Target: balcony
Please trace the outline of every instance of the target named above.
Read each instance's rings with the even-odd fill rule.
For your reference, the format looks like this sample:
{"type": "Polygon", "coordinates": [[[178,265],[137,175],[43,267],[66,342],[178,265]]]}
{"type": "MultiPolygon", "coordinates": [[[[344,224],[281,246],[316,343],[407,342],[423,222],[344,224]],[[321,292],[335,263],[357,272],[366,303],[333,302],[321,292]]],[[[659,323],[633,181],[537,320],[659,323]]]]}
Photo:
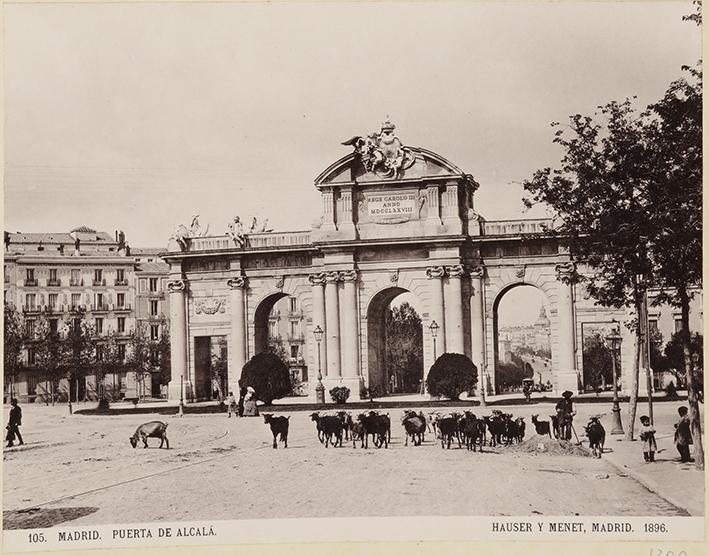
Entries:
{"type": "Polygon", "coordinates": [[[120,280],[116,279],[114,285],[117,286],[128,286],[128,280],[124,279],[120,280]]]}
{"type": "Polygon", "coordinates": [[[301,320],[303,317],[303,313],[301,309],[296,310],[288,312],[288,318],[290,319],[297,320],[301,320]]]}
{"type": "Polygon", "coordinates": [[[86,311],[86,305],[82,305],[81,304],[77,305],[71,305],[69,308],[69,312],[74,313],[86,311]]]}
{"type": "Polygon", "coordinates": [[[95,286],[106,286],[106,279],[104,278],[102,279],[98,279],[100,280],[95,279],[92,281],[92,285],[95,286]]]}
{"type": "Polygon", "coordinates": [[[304,334],[300,333],[302,334],[298,334],[292,335],[293,334],[288,334],[287,338],[287,342],[290,343],[304,343],[305,341],[304,334]]]}
{"type": "Polygon", "coordinates": [[[41,306],[37,305],[28,305],[30,306],[24,305],[22,311],[26,314],[39,314],[41,311],[41,306]]]}
{"type": "Polygon", "coordinates": [[[147,294],[148,297],[156,299],[160,299],[164,298],[164,292],[162,291],[148,291],[147,294]]]}
{"type": "Polygon", "coordinates": [[[131,310],[131,305],[129,304],[125,304],[121,305],[113,305],[111,309],[115,312],[130,312],[131,310]]]}
{"type": "Polygon", "coordinates": [[[72,287],[82,287],[84,286],[84,282],[83,279],[71,279],[69,284],[71,288],[72,287]]]}
{"type": "Polygon", "coordinates": [[[38,286],[38,280],[35,278],[31,279],[25,279],[24,284],[27,287],[34,287],[38,286]]]}
{"type": "Polygon", "coordinates": [[[102,303],[104,304],[96,304],[92,305],[91,310],[94,313],[107,312],[111,309],[110,308],[108,304],[102,303]]]}
{"type": "Polygon", "coordinates": [[[44,312],[48,314],[54,314],[63,313],[65,309],[63,305],[56,304],[54,305],[48,305],[44,306],[44,312]]]}
{"type": "Polygon", "coordinates": [[[60,287],[61,285],[61,281],[58,279],[48,279],[47,282],[47,287],[60,287]]]}

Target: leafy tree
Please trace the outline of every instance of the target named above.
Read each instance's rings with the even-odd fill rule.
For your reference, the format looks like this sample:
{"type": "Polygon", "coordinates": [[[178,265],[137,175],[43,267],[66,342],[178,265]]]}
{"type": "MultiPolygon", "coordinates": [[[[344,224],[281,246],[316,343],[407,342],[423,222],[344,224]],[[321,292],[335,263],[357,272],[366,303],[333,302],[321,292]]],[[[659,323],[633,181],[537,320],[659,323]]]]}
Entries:
{"type": "Polygon", "coordinates": [[[663,342],[663,337],[659,330],[650,331],[650,365],[654,372],[662,372],[671,371],[669,361],[663,352],[662,348],[663,342]]]}
{"type": "Polygon", "coordinates": [[[423,374],[423,336],[421,320],[417,312],[408,302],[404,302],[398,307],[392,307],[386,316],[385,325],[385,337],[386,367],[389,373],[395,375],[402,391],[407,392],[418,392],[423,374]]]}
{"type": "Polygon", "coordinates": [[[153,367],[151,360],[151,343],[148,337],[146,324],[142,322],[138,322],[135,328],[130,335],[128,343],[129,349],[129,354],[126,363],[126,368],[131,372],[135,373],[136,381],[140,388],[139,397],[145,397],[145,388],[144,384],[146,375],[150,376],[153,367]]]}
{"type": "Polygon", "coordinates": [[[36,368],[44,373],[45,378],[51,385],[50,392],[52,404],[54,406],[55,394],[59,380],[65,372],[67,361],[67,356],[66,345],[62,338],[58,323],[54,327],[46,316],[42,316],[35,320],[35,340],[33,343],[35,347],[35,364],[36,368]]]}
{"type": "Polygon", "coordinates": [[[240,386],[254,388],[256,397],[269,406],[274,399],[282,398],[291,392],[291,383],[288,368],[281,359],[272,353],[261,353],[254,356],[243,367],[240,380],[240,386]]]}
{"type": "Polygon", "coordinates": [[[95,336],[93,327],[86,320],[84,310],[80,310],[69,317],[66,322],[68,330],[64,342],[64,348],[66,355],[65,375],[69,385],[69,393],[68,400],[69,412],[72,413],[72,386],[75,380],[81,379],[87,376],[95,364],[95,336]]]}
{"type": "Polygon", "coordinates": [[[169,322],[163,319],[160,326],[161,332],[157,345],[158,362],[157,365],[160,383],[162,385],[167,385],[171,380],[171,358],[170,337],[169,322]]]}
{"type": "Polygon", "coordinates": [[[478,372],[476,367],[470,359],[464,355],[453,353],[443,353],[434,363],[429,371],[426,382],[429,393],[433,396],[443,396],[453,400],[458,400],[461,393],[474,389],[478,381],[478,372]]]}
{"type": "Polygon", "coordinates": [[[668,303],[681,309],[682,331],[678,334],[681,339],[688,396],[689,416],[694,444],[695,465],[699,469],[705,468],[699,402],[702,386],[695,383],[692,359],[692,342],[689,324],[690,303],[696,291],[702,284],[702,77],[701,68],[684,67],[687,76],[673,82],[661,100],[649,107],[653,117],[648,127],[649,142],[652,147],[648,161],[650,175],[655,186],[651,192],[649,210],[654,233],[650,235],[649,244],[656,280],[662,290],[655,303],[668,303]]]}
{"type": "Polygon", "coordinates": [[[269,353],[274,355],[282,361],[284,365],[288,366],[290,358],[288,353],[286,351],[284,343],[282,337],[279,335],[275,336],[269,336],[267,345],[266,349],[264,353],[269,353]]]}
{"type": "Polygon", "coordinates": [[[5,383],[10,385],[11,396],[14,397],[14,384],[18,373],[23,369],[22,354],[26,344],[26,331],[23,317],[12,304],[6,303],[4,307],[4,377],[5,383]]]}
{"type": "MultiPolygon", "coordinates": [[[[125,368],[125,363],[121,358],[119,352],[119,343],[115,334],[112,331],[108,336],[104,337],[96,346],[97,360],[94,373],[99,396],[99,408],[108,409],[108,400],[106,396],[104,385],[106,376],[115,376],[125,368]]],[[[115,397],[115,390],[111,395],[115,397]]]]}
{"type": "Polygon", "coordinates": [[[220,395],[225,398],[226,394],[226,385],[228,369],[228,358],[225,350],[221,350],[217,353],[212,353],[210,364],[210,370],[212,383],[215,383],[219,385],[220,395]]]}
{"type": "Polygon", "coordinates": [[[604,384],[613,383],[613,356],[612,352],[606,344],[604,339],[601,333],[597,332],[583,339],[583,366],[586,384],[596,388],[604,384]]]}
{"type": "MultiPolygon", "coordinates": [[[[665,346],[664,353],[667,364],[667,369],[674,374],[678,380],[678,384],[685,384],[686,376],[683,340],[681,332],[675,333],[665,346]]],[[[690,360],[696,353],[699,356],[698,367],[703,370],[703,336],[697,332],[691,335],[690,348],[690,360]]],[[[703,376],[698,376],[696,382],[698,388],[703,382],[703,376]]]]}

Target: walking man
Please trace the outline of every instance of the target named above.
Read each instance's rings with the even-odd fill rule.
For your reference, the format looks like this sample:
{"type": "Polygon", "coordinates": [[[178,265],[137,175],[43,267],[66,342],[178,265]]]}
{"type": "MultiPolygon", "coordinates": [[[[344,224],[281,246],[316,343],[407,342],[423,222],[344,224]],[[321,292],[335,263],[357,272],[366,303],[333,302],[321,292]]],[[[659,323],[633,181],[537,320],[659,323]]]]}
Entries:
{"type": "Polygon", "coordinates": [[[21,421],[22,413],[16,398],[11,398],[11,408],[9,416],[9,421],[7,427],[7,447],[13,447],[15,438],[19,440],[19,446],[24,444],[19,428],[21,425],[21,421]]]}

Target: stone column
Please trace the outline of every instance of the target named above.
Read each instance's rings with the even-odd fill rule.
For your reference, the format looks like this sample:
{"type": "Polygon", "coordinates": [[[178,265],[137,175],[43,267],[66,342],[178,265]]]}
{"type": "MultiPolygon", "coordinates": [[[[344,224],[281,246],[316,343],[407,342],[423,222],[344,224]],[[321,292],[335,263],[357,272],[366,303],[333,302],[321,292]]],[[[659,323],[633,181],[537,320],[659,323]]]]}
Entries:
{"type": "Polygon", "coordinates": [[[358,273],[355,269],[341,272],[341,278],[344,283],[342,294],[341,329],[342,351],[342,385],[350,388],[350,400],[358,400],[360,388],[359,355],[359,340],[357,310],[357,281],[358,273]]]}
{"type": "Polygon", "coordinates": [[[340,356],[339,304],[338,297],[338,283],[340,279],[340,272],[327,272],[325,278],[326,282],[325,287],[326,336],[327,362],[327,368],[326,375],[328,379],[333,379],[337,380],[341,377],[340,356]]]}
{"type": "Polygon", "coordinates": [[[480,383],[482,386],[485,367],[485,355],[484,316],[483,281],[484,271],[482,267],[478,267],[471,271],[472,294],[471,297],[471,312],[472,360],[478,369],[480,383]]]}
{"type": "Polygon", "coordinates": [[[246,351],[247,339],[245,309],[245,290],[247,283],[246,277],[241,276],[227,280],[227,285],[231,291],[231,321],[230,336],[229,355],[231,362],[228,374],[228,389],[237,396],[239,391],[239,381],[244,364],[245,366],[247,355],[246,351]]]}
{"type": "Polygon", "coordinates": [[[336,230],[334,208],[334,197],[332,188],[327,188],[322,191],[323,214],[322,229],[329,231],[336,230]]]}
{"type": "Polygon", "coordinates": [[[168,388],[168,399],[173,400],[179,400],[181,396],[185,402],[189,399],[191,390],[191,383],[187,367],[187,345],[188,339],[186,321],[186,282],[178,277],[167,282],[170,299],[170,338],[171,360],[171,378],[168,388]]]}
{"type": "MultiPolygon", "coordinates": [[[[319,326],[323,331],[326,340],[326,321],[325,298],[325,272],[315,274],[308,276],[312,287],[313,310],[312,317],[312,332],[319,326]]],[[[317,350],[320,349],[320,356],[321,374],[326,377],[327,371],[327,341],[321,342],[319,346],[317,341],[314,342],[315,350],[314,357],[318,356],[317,350]]],[[[317,374],[313,374],[309,373],[309,380],[314,386],[316,383],[317,374]]],[[[313,385],[310,392],[314,392],[314,387],[313,385]]]]}
{"type": "Polygon", "coordinates": [[[557,365],[556,383],[555,387],[558,393],[569,390],[575,393],[578,389],[578,379],[575,361],[575,335],[572,285],[562,282],[562,279],[571,275],[575,267],[574,263],[568,262],[556,266],[558,293],[557,300],[558,346],[559,361],[557,365]]]}
{"type": "Polygon", "coordinates": [[[426,187],[425,199],[427,214],[424,224],[424,229],[427,234],[434,234],[438,232],[442,224],[441,218],[439,213],[440,209],[439,198],[439,187],[436,185],[430,185],[426,187]]]}
{"type": "Polygon", "coordinates": [[[355,239],[355,228],[353,218],[353,191],[351,186],[341,186],[340,191],[340,198],[338,202],[337,229],[351,239],[355,239]]]}
{"type": "Polygon", "coordinates": [[[448,318],[446,329],[446,352],[464,354],[464,339],[463,318],[462,295],[462,286],[461,281],[465,271],[461,265],[455,265],[447,268],[449,279],[448,296],[445,300],[445,313],[448,318]]]}
{"type": "MultiPolygon", "coordinates": [[[[435,354],[436,358],[446,351],[446,336],[444,310],[443,285],[443,279],[445,275],[445,268],[441,266],[427,268],[426,273],[429,280],[431,301],[430,314],[431,321],[435,321],[438,326],[439,326],[435,342],[436,346],[435,354]]],[[[424,333],[430,333],[430,330],[424,330],[424,333]]]]}

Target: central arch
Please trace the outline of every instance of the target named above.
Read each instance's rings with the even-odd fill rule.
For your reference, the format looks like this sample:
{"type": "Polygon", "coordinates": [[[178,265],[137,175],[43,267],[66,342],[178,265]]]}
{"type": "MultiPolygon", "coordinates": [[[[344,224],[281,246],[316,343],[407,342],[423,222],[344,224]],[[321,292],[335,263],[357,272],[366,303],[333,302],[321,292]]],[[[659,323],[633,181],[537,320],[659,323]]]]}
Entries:
{"type": "MultiPolygon", "coordinates": [[[[397,393],[412,389],[402,377],[394,376],[393,383],[390,379],[393,375],[387,367],[386,318],[392,302],[402,294],[411,293],[408,289],[396,286],[392,286],[379,291],[370,301],[367,312],[368,360],[368,385],[370,392],[379,393],[397,393]]],[[[420,374],[423,379],[423,365],[421,365],[420,374]]]]}
{"type": "Polygon", "coordinates": [[[517,282],[502,289],[497,295],[493,304],[493,355],[495,378],[495,394],[501,394],[507,389],[513,390],[521,385],[516,382],[508,383],[502,376],[502,366],[507,365],[514,367],[516,361],[519,365],[521,374],[545,385],[552,379],[551,369],[550,322],[546,315],[550,306],[548,296],[541,287],[528,282],[517,282]],[[501,301],[510,290],[522,288],[537,291],[542,308],[535,323],[517,326],[516,338],[500,338],[500,322],[499,309],[501,301]],[[512,354],[512,343],[519,345],[527,346],[530,352],[529,356],[541,365],[545,361],[542,372],[538,370],[519,352],[512,354]],[[501,350],[503,342],[507,346],[501,350]]]}
{"type": "Polygon", "coordinates": [[[262,299],[255,310],[254,317],[254,354],[259,354],[267,351],[269,344],[269,322],[272,317],[272,313],[277,303],[283,298],[288,297],[288,293],[278,292],[269,295],[262,299]]]}

